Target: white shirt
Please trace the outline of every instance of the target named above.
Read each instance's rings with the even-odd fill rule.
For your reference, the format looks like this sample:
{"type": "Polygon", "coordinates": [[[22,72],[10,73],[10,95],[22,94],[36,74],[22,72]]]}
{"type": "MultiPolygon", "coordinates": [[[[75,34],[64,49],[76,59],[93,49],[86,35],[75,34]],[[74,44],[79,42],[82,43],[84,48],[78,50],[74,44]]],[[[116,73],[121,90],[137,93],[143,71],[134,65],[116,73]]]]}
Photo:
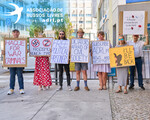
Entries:
{"type": "Polygon", "coordinates": [[[134,52],[135,58],[140,57],[144,56],[143,55],[142,48],[143,47],[145,42],[144,41],[140,41],[138,40],[137,42],[131,41],[127,41],[127,44],[133,46],[134,46],[134,52]]]}

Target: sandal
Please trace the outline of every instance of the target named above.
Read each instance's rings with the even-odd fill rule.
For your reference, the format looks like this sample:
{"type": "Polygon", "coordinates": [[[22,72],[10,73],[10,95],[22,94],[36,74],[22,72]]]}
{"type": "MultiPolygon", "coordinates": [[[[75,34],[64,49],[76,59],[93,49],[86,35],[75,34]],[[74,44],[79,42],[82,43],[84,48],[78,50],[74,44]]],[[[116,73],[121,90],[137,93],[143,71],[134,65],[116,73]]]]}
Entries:
{"type": "Polygon", "coordinates": [[[115,92],[118,93],[122,92],[122,90],[121,90],[120,89],[115,92]]]}
{"type": "Polygon", "coordinates": [[[97,90],[102,90],[104,88],[102,87],[101,87],[97,90]]]}
{"type": "Polygon", "coordinates": [[[127,90],[125,88],[124,93],[124,94],[128,94],[127,90]]]}
{"type": "Polygon", "coordinates": [[[107,90],[107,87],[105,86],[102,87],[104,88],[102,89],[107,90]]]}

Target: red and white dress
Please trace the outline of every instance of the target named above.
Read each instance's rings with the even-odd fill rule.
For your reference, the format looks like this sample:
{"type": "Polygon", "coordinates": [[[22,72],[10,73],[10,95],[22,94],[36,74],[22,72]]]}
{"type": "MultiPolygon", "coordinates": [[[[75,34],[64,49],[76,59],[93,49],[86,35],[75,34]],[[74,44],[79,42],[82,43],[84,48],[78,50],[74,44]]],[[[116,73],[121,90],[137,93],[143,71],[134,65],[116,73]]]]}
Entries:
{"type": "Polygon", "coordinates": [[[40,57],[36,57],[35,68],[34,76],[34,80],[33,84],[35,85],[39,85],[38,86],[40,85],[43,86],[41,85],[46,86],[51,86],[52,85],[52,81],[50,73],[50,66],[49,57],[46,57],[42,56],[40,57]]]}

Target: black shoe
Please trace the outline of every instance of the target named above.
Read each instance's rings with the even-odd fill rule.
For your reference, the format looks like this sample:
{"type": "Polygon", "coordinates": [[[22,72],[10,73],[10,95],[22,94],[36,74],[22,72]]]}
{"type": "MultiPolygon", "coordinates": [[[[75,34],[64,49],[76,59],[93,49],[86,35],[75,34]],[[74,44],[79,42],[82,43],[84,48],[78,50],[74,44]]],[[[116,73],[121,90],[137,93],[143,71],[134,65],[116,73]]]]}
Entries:
{"type": "Polygon", "coordinates": [[[144,86],[142,86],[141,89],[144,90],[145,90],[144,86]]]}
{"type": "Polygon", "coordinates": [[[134,89],[134,85],[132,85],[128,87],[130,88],[128,89],[134,89]]]}

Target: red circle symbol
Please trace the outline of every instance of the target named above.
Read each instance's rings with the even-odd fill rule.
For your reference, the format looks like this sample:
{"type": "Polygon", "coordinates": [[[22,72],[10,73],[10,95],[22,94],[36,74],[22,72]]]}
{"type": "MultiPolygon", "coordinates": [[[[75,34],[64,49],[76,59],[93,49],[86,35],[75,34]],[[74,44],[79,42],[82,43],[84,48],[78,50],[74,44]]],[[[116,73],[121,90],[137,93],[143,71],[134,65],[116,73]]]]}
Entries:
{"type": "Polygon", "coordinates": [[[32,46],[35,47],[39,47],[40,43],[41,42],[37,39],[33,39],[31,42],[32,46]]]}
{"type": "Polygon", "coordinates": [[[43,46],[48,47],[51,45],[51,41],[49,39],[45,39],[43,42],[43,46]]]}

